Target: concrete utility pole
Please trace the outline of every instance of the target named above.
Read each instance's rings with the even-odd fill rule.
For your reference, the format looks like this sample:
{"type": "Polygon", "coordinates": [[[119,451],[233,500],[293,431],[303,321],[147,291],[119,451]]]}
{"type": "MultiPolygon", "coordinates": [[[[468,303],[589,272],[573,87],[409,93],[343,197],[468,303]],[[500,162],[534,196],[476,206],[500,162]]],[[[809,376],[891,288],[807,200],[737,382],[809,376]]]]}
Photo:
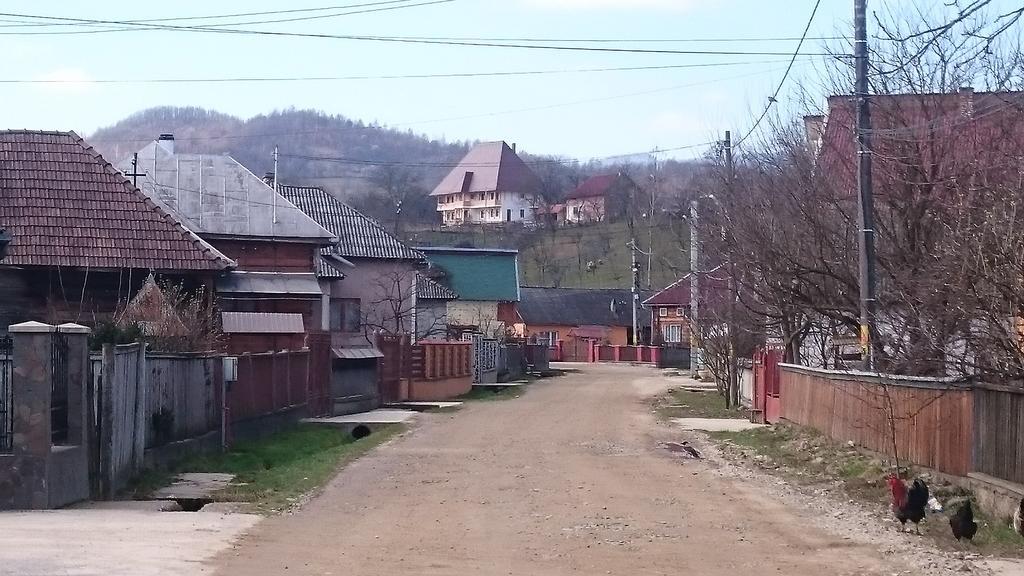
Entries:
{"type": "Polygon", "coordinates": [[[700,341],[698,333],[699,305],[699,282],[698,278],[699,264],[699,255],[697,226],[698,222],[698,199],[692,199],[690,203],[689,227],[690,233],[690,328],[690,370],[696,377],[700,369],[700,341]]]}
{"type": "MultiPolygon", "coordinates": [[[[728,276],[728,296],[729,300],[727,309],[728,317],[727,331],[728,343],[728,382],[729,406],[735,406],[738,402],[738,391],[739,387],[738,372],[738,361],[736,351],[735,306],[735,291],[734,268],[730,263],[727,270],[728,276]]],[[[723,143],[726,168],[726,185],[727,193],[731,195],[735,175],[733,159],[733,146],[730,131],[725,131],[725,138],[723,143]]],[[[725,228],[722,228],[723,241],[725,238],[725,228]]]]}
{"type": "Polygon", "coordinates": [[[866,0],[855,0],[855,48],[856,76],[855,97],[856,101],[857,177],[859,193],[859,222],[861,230],[859,248],[860,332],[860,341],[862,353],[862,370],[874,371],[873,344],[876,334],[876,265],[873,197],[872,186],[871,125],[869,102],[868,67],[869,61],[866,24],[866,0]]]}
{"type": "Polygon", "coordinates": [[[274,171],[274,176],[273,189],[274,191],[272,205],[273,203],[273,214],[272,221],[275,225],[278,222],[277,217],[277,196],[279,184],[278,164],[279,154],[279,150],[276,144],[273,151],[274,171]]]}
{"type": "Polygon", "coordinates": [[[638,289],[639,277],[639,268],[636,259],[637,245],[636,247],[635,239],[631,239],[629,245],[631,256],[631,297],[632,325],[633,345],[639,345],[638,313],[637,308],[639,297],[638,289]]]}

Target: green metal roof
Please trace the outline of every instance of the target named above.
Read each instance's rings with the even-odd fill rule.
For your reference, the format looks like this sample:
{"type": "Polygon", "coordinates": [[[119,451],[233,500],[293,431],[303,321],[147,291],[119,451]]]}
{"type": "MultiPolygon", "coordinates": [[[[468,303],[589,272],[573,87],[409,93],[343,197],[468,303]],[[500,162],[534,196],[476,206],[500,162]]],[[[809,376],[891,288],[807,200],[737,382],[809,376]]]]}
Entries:
{"type": "Polygon", "coordinates": [[[444,273],[444,277],[437,280],[458,294],[460,300],[481,301],[516,302],[520,300],[517,258],[518,252],[513,250],[466,249],[459,248],[416,247],[416,249],[424,253],[432,266],[440,268],[444,273]]]}

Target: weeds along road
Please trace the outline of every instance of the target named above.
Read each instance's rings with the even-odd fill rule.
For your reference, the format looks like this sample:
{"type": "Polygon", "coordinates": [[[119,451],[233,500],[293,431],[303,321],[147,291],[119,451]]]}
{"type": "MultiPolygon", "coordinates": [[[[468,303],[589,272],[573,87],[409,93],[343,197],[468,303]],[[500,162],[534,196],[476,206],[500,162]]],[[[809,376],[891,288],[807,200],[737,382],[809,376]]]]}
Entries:
{"type": "Polygon", "coordinates": [[[533,384],[522,398],[469,404],[457,413],[426,414],[417,428],[346,467],[319,495],[295,513],[266,519],[216,559],[217,573],[224,576],[332,574],[423,575],[701,574],[734,576],[748,574],[827,575],[886,573],[905,568],[887,565],[878,550],[820,532],[797,512],[761,494],[758,485],[721,479],[709,463],[684,460],[658,447],[659,440],[680,440],[682,434],[658,423],[650,411],[649,396],[672,384],[653,370],[638,367],[588,366],[579,372],[533,384]]]}

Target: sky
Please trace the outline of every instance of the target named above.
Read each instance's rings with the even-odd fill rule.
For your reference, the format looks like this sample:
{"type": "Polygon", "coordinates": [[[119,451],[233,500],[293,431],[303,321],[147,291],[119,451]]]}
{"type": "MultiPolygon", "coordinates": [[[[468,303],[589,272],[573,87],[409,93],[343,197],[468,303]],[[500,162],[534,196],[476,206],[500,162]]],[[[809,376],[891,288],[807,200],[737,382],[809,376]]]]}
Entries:
{"type": "MultiPolygon", "coordinates": [[[[0,10],[0,66],[0,128],[75,130],[86,135],[140,110],[159,105],[199,106],[245,118],[285,108],[314,109],[450,140],[505,140],[533,153],[563,155],[583,159],[687,146],[719,139],[725,129],[741,135],[766,106],[810,17],[814,0],[464,0],[310,20],[234,26],[244,29],[341,35],[577,39],[626,39],[795,38],[783,41],[614,43],[585,45],[654,49],[774,52],[778,55],[636,54],[431,45],[158,30],[73,35],[15,34],[11,32],[69,30],[65,27],[12,27],[13,13],[107,20],[170,18],[366,4],[374,0],[221,1],[101,2],[4,0],[0,10]],[[84,80],[194,78],[366,76],[556,70],[680,65],[701,67],[496,77],[334,80],[248,83],[94,83],[30,84],[10,80],[84,80]]],[[[813,37],[851,36],[852,1],[823,0],[808,34],[813,37]]],[[[778,100],[782,108],[794,106],[796,83],[810,79],[822,59],[800,58],[778,100]]],[[[341,10],[226,19],[222,23],[336,13],[341,10]]],[[[840,41],[810,40],[802,51],[821,53],[826,42],[837,46],[840,41]]],[[[698,147],[671,153],[680,159],[702,152],[698,147]]],[[[178,21],[171,24],[194,25],[209,21],[178,21]]]]}

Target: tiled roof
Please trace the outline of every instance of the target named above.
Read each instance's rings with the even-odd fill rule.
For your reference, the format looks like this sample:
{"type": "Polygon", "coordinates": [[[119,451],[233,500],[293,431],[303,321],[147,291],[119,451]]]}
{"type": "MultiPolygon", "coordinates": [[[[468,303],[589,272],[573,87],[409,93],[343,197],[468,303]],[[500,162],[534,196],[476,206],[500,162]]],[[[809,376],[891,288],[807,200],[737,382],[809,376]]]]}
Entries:
{"type": "Polygon", "coordinates": [[[608,174],[590,177],[578,186],[574,191],[567,195],[566,199],[580,199],[597,197],[601,197],[606,195],[619,178],[618,174],[608,174]]]}
{"type": "Polygon", "coordinates": [[[645,306],[688,306],[690,301],[690,294],[691,288],[690,286],[689,273],[680,279],[661,290],[641,303],[645,306]]]}
{"type": "Polygon", "coordinates": [[[524,161],[503,141],[478,144],[472,148],[460,162],[438,185],[430,195],[435,196],[448,194],[485,192],[494,191],[531,194],[537,192],[540,186],[540,180],[524,161]]]}
{"type": "Polygon", "coordinates": [[[133,268],[160,271],[213,271],[233,267],[235,263],[203,241],[162,208],[155,204],[120,174],[96,151],[74,132],[0,131],[0,228],[7,228],[13,238],[5,265],[113,269],[133,268]]]}
{"type": "Polygon", "coordinates": [[[421,274],[417,274],[416,278],[417,286],[417,299],[424,299],[447,300],[454,300],[458,299],[458,295],[452,290],[445,286],[421,274]]]}
{"type": "Polygon", "coordinates": [[[515,302],[520,300],[518,274],[517,251],[513,250],[472,249],[427,247],[416,247],[427,256],[431,266],[440,269],[444,275],[439,281],[459,295],[459,300],[497,302],[515,302]]]}
{"type": "MultiPolygon", "coordinates": [[[[517,309],[526,324],[565,326],[632,326],[631,292],[629,289],[583,289],[569,288],[523,287],[517,309]]],[[[638,314],[638,321],[642,325],[649,325],[649,314],[638,314]]]]}
{"type": "Polygon", "coordinates": [[[324,253],[336,254],[345,258],[360,258],[422,260],[425,255],[410,248],[388,232],[376,221],[366,216],[337,199],[321,188],[279,185],[278,191],[315,221],[335,235],[339,240],[338,244],[324,253]]]}
{"type": "MultiPolygon", "coordinates": [[[[334,243],[332,234],[320,226],[260,178],[230,156],[218,154],[187,154],[174,152],[172,143],[151,142],[139,152],[137,170],[146,175],[138,181],[142,191],[171,210],[195,232],[205,237],[212,236],[251,239],[282,239],[326,245],[334,243]]],[[[117,166],[126,173],[133,169],[130,157],[117,166]]]]}
{"type": "MultiPolygon", "coordinates": [[[[642,302],[643,306],[671,306],[685,307],[690,305],[690,275],[686,274],[681,278],[642,302]]],[[[704,274],[699,277],[699,288],[701,296],[699,302],[702,306],[725,304],[728,300],[729,289],[727,277],[708,274],[704,274]]]]}

